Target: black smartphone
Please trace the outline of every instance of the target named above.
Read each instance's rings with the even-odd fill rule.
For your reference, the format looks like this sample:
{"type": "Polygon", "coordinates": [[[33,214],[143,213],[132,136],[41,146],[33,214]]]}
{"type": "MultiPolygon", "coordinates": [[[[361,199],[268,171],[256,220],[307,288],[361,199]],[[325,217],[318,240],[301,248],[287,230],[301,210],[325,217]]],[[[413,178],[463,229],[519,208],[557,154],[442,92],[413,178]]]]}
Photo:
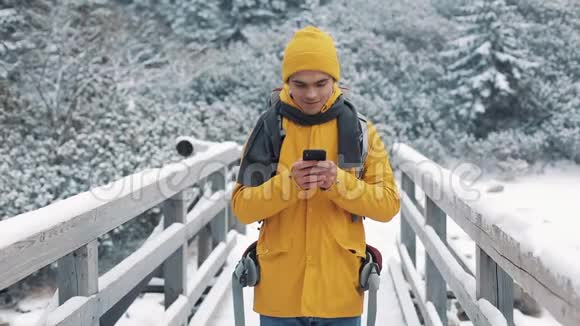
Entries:
{"type": "Polygon", "coordinates": [[[326,151],[321,149],[308,149],[303,151],[303,160],[306,161],[325,161],[326,159],[326,151]]]}

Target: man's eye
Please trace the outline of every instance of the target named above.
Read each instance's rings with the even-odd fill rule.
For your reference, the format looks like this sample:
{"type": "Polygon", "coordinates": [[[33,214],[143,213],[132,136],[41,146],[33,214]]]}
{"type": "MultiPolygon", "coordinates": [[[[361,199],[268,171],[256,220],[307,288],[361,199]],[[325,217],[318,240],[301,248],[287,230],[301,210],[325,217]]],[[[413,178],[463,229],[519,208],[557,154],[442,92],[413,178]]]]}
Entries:
{"type": "Polygon", "coordinates": [[[325,83],[321,84],[317,84],[317,87],[323,87],[327,84],[325,83]]]}

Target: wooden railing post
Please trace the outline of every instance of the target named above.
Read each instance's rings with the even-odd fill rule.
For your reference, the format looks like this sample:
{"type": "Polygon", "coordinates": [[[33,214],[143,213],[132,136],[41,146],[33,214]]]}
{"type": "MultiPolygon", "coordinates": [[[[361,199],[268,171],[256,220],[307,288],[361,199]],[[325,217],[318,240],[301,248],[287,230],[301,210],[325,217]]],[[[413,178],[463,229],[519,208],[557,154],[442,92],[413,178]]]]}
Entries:
{"type": "Polygon", "coordinates": [[[496,307],[504,316],[510,326],[514,326],[513,317],[513,280],[488,254],[478,246],[476,248],[476,295],[477,299],[484,298],[496,307]]]}
{"type": "MultiPolygon", "coordinates": [[[[241,234],[246,234],[246,228],[245,224],[241,223],[237,217],[233,213],[232,203],[231,198],[226,198],[228,201],[228,223],[229,227],[228,230],[235,230],[241,234]]],[[[228,168],[231,172],[235,166],[239,166],[242,160],[238,160],[231,163],[228,168]]],[[[234,175],[232,180],[227,180],[226,183],[234,181],[235,182],[238,176],[234,175]]]]}
{"type": "Polygon", "coordinates": [[[212,251],[212,235],[211,230],[209,224],[208,224],[199,231],[197,235],[198,240],[198,250],[197,265],[198,267],[202,265],[204,261],[205,261],[212,251]]]}
{"type": "MultiPolygon", "coordinates": [[[[182,246],[173,253],[163,264],[164,288],[164,302],[166,310],[181,294],[187,295],[187,241],[184,239],[182,246]]],[[[162,205],[162,209],[164,220],[164,228],[167,229],[172,223],[186,223],[186,209],[183,191],[181,191],[170,198],[165,200],[162,205]]]]}
{"type": "MultiPolygon", "coordinates": [[[[63,304],[69,299],[75,296],[81,296],[88,297],[97,293],[98,289],[98,241],[94,240],[58,260],[58,268],[57,279],[59,291],[59,305],[63,304]]],[[[90,326],[99,326],[99,318],[93,315],[91,319],[92,323],[90,326]]]]}
{"type": "MultiPolygon", "coordinates": [[[[198,240],[198,265],[200,267],[220,241],[225,241],[227,232],[226,229],[226,223],[227,213],[223,210],[213,218],[210,223],[199,231],[197,236],[198,240]]],[[[224,171],[222,170],[210,174],[201,185],[202,191],[205,187],[204,183],[211,182],[211,189],[212,193],[221,190],[225,190],[225,180],[226,176],[224,171]]],[[[222,200],[223,198],[218,199],[222,200]]]]}
{"type": "MultiPolygon", "coordinates": [[[[402,211],[401,213],[402,217],[400,222],[401,234],[401,243],[406,246],[409,256],[412,262],[416,267],[416,236],[406,217],[402,211]]],[[[402,189],[416,205],[415,194],[415,185],[411,178],[404,172],[400,172],[402,173],[402,189]]]]}
{"type": "MultiPolygon", "coordinates": [[[[425,268],[426,282],[426,300],[432,302],[435,307],[443,325],[447,325],[447,294],[446,283],[441,274],[427,252],[425,253],[426,260],[425,268]]],[[[427,195],[426,197],[426,210],[425,219],[426,225],[431,226],[440,238],[443,243],[447,243],[446,236],[446,213],[438,207],[427,195]]]]}
{"type": "MultiPolygon", "coordinates": [[[[210,223],[213,241],[213,249],[221,242],[225,242],[227,234],[227,227],[228,209],[229,205],[226,205],[224,209],[219,212],[212,220],[210,223]]],[[[220,171],[216,172],[210,176],[212,184],[212,191],[225,191],[227,172],[227,166],[220,171]]],[[[225,200],[225,195],[217,199],[220,201],[225,200]]]]}

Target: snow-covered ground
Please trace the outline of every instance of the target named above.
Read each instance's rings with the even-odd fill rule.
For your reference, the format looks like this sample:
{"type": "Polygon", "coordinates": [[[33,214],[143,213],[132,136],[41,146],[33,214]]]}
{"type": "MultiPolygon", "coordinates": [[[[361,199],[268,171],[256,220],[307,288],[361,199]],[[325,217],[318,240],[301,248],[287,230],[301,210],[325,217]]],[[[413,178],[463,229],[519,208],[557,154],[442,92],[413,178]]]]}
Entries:
{"type": "Polygon", "coordinates": [[[18,303],[18,305],[12,309],[0,309],[0,324],[8,322],[10,326],[17,326],[21,325],[24,326],[35,325],[41,316],[49,300],[52,296],[52,289],[46,288],[36,291],[18,303]]]}
{"type": "MultiPolygon", "coordinates": [[[[573,249],[580,250],[580,240],[573,236],[580,228],[580,166],[565,162],[560,162],[545,168],[544,173],[525,176],[509,181],[499,181],[490,176],[486,176],[476,182],[473,187],[480,191],[482,198],[496,209],[526,217],[526,231],[531,235],[541,231],[541,236],[538,240],[538,251],[553,238],[566,243],[573,249]],[[487,192],[491,188],[497,188],[502,185],[503,190],[496,192],[487,192]]],[[[32,326],[41,315],[51,295],[50,291],[41,291],[23,300],[16,308],[0,310],[0,321],[6,321],[11,326],[32,326]]],[[[157,322],[154,316],[160,316],[162,309],[162,294],[147,294],[132,305],[117,325],[124,326],[154,326],[157,322]]],[[[475,246],[458,226],[448,219],[448,242],[454,243],[469,264],[475,265],[475,246]]],[[[381,229],[381,235],[369,235],[369,239],[382,239],[379,245],[385,255],[385,262],[391,256],[395,257],[394,239],[399,226],[398,218],[385,229],[381,229]]],[[[525,316],[516,310],[514,314],[516,326],[549,326],[560,325],[544,310],[540,318],[525,316]]],[[[421,271],[424,260],[424,252],[418,242],[417,262],[421,271]]],[[[249,237],[256,236],[255,226],[249,226],[249,237]]],[[[367,233],[380,229],[367,224],[367,233]]],[[[469,322],[462,322],[461,326],[471,325],[469,322]]],[[[371,224],[376,222],[366,220],[371,224]]]]}

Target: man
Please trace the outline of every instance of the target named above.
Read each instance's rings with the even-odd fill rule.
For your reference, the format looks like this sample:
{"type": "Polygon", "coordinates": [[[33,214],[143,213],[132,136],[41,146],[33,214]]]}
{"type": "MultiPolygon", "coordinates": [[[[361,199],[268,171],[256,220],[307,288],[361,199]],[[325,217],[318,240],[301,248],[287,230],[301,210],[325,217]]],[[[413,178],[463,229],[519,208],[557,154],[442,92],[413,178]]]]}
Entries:
{"type": "Polygon", "coordinates": [[[272,130],[267,130],[264,115],[259,120],[245,145],[237,183],[232,196],[233,211],[240,221],[247,224],[263,220],[256,251],[260,268],[260,280],[255,289],[254,310],[260,314],[261,325],[360,325],[365,293],[359,288],[359,270],[365,255],[365,236],[362,218],[352,218],[361,215],[384,223],[390,220],[399,212],[399,197],[384,145],[372,124],[368,122],[368,153],[363,166],[358,138],[361,134],[356,111],[346,103],[337,84],[340,79],[340,68],[336,49],[331,36],[309,25],[296,33],[285,49],[282,67],[283,86],[278,107],[285,136],[280,149],[278,162],[270,162],[272,151],[271,139],[272,130]],[[325,149],[326,161],[302,161],[304,149],[325,149]],[[357,169],[362,167],[364,172],[362,179],[357,179],[357,169]],[[274,166],[272,175],[268,175],[268,166],[274,166]]]}

